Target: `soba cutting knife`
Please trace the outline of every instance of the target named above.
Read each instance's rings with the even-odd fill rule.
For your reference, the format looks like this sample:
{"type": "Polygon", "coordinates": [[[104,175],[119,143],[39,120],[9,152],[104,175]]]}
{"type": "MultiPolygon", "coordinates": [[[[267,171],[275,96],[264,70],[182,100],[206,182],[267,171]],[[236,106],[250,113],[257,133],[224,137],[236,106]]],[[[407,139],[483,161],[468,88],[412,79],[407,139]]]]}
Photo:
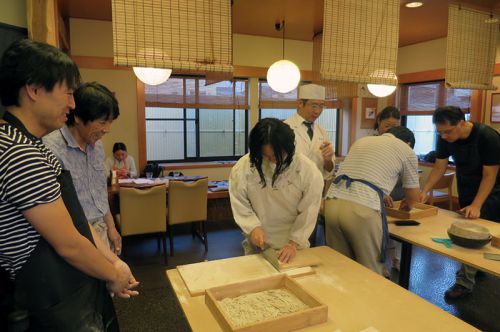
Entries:
{"type": "Polygon", "coordinates": [[[262,256],[275,268],[280,272],[280,266],[279,261],[277,257],[276,250],[271,247],[267,244],[265,244],[264,248],[261,252],[262,256]]]}

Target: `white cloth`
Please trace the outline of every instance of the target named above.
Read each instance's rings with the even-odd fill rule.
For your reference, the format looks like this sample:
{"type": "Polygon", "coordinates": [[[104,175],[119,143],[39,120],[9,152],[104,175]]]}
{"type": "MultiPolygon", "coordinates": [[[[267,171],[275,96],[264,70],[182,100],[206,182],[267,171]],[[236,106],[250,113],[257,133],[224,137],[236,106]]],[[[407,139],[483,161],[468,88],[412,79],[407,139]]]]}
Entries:
{"type": "Polygon", "coordinates": [[[113,155],[108,157],[107,157],[105,162],[106,168],[106,173],[107,177],[109,175],[111,170],[115,167],[119,169],[124,169],[122,168],[126,167],[129,173],[131,178],[135,178],[137,176],[137,172],[135,162],[133,158],[129,155],[126,156],[125,162],[116,160],[113,155]]]}
{"type": "MultiPolygon", "coordinates": [[[[295,134],[296,152],[300,152],[310,159],[317,167],[321,172],[325,180],[330,179],[333,175],[335,166],[330,172],[324,169],[324,161],[320,149],[321,145],[326,141],[330,143],[330,139],[326,130],[316,123],[313,123],[313,136],[312,140],[308,137],[307,128],[304,124],[305,119],[301,117],[297,112],[293,116],[284,121],[286,123],[291,127],[295,134]]],[[[335,165],[335,156],[332,156],[332,163],[335,165]]]]}
{"type": "Polygon", "coordinates": [[[276,249],[280,249],[291,240],[297,243],[301,249],[309,246],[308,238],[314,229],[321,200],[323,181],[321,174],[310,160],[301,154],[296,153],[291,164],[284,173],[280,174],[273,187],[272,184],[272,177],[274,165],[266,161],[263,162],[263,170],[267,185],[263,189],[257,169],[250,165],[249,153],[242,157],[232,169],[229,180],[229,191],[232,211],[235,220],[245,234],[249,235],[254,228],[261,226],[267,237],[267,244],[276,249]]]}

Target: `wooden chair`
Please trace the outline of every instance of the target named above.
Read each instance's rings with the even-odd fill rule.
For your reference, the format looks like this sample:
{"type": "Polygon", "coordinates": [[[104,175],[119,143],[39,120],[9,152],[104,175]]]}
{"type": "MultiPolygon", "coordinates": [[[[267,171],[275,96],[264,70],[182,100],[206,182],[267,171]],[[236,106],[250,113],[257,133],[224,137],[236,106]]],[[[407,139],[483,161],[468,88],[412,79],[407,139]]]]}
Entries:
{"type": "Polygon", "coordinates": [[[120,205],[120,214],[116,215],[116,220],[120,228],[122,237],[132,235],[156,233],[161,236],[163,247],[164,262],[167,266],[166,239],[167,216],[166,197],[166,189],[164,185],[144,189],[120,187],[119,191],[120,205]]]}
{"type": "Polygon", "coordinates": [[[172,181],[169,182],[168,197],[168,233],[170,244],[170,255],[173,256],[174,251],[172,226],[178,224],[191,223],[191,227],[193,240],[195,236],[199,237],[202,242],[205,246],[205,252],[208,251],[207,235],[206,231],[207,209],[208,183],[208,179],[206,178],[194,182],[172,181]],[[195,228],[196,222],[201,222],[201,235],[195,228]]]}
{"type": "Polygon", "coordinates": [[[453,181],[455,175],[454,171],[450,173],[445,173],[441,178],[434,186],[430,192],[429,199],[428,201],[430,205],[434,205],[434,203],[443,202],[448,201],[448,209],[453,211],[452,187],[453,181]],[[447,189],[447,193],[439,190],[437,189],[447,189]]]}

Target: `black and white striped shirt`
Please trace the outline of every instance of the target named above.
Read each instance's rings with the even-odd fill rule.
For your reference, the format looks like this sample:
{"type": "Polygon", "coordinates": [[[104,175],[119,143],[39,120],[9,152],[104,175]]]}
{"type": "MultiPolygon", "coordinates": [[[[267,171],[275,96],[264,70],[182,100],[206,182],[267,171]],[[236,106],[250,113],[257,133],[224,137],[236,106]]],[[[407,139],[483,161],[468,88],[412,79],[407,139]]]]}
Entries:
{"type": "Polygon", "coordinates": [[[23,216],[22,212],[38,205],[52,202],[60,197],[60,186],[57,181],[57,177],[61,172],[60,163],[50,150],[44,146],[41,140],[31,135],[26,134],[10,124],[2,123],[0,127],[0,266],[8,272],[12,280],[17,272],[22,268],[39,241],[40,235],[23,216]]]}

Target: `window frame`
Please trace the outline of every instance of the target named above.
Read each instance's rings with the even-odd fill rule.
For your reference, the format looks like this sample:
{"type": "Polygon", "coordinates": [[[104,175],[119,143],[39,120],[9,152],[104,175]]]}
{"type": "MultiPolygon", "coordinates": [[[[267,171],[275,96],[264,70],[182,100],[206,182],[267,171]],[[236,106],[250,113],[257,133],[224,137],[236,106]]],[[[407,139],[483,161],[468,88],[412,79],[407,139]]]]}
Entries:
{"type": "MultiPolygon", "coordinates": [[[[210,110],[210,108],[201,107],[202,105],[195,107],[189,107],[189,105],[148,105],[144,103],[144,149],[146,162],[152,162],[165,164],[176,163],[180,163],[220,161],[236,161],[248,152],[249,106],[240,108],[235,107],[231,108],[220,107],[222,108],[213,107],[215,109],[223,109],[228,112],[232,112],[232,131],[233,135],[232,142],[232,155],[224,156],[214,156],[206,157],[200,156],[200,111],[205,109],[210,110]],[[148,136],[147,125],[148,121],[182,121],[183,135],[182,134],[183,144],[183,152],[184,158],[180,159],[152,159],[148,158],[148,148],[147,144],[148,136]],[[173,108],[182,109],[183,118],[148,118],[146,112],[146,108],[173,108]],[[242,155],[236,154],[236,142],[237,138],[236,125],[235,119],[237,110],[244,113],[244,152],[242,155]],[[189,121],[194,121],[195,125],[195,157],[188,157],[188,132],[187,130],[189,121]],[[195,111],[195,118],[188,118],[188,109],[195,111]]],[[[204,80],[205,76],[189,75],[172,76],[179,79],[189,79],[204,80]]],[[[236,78],[235,76],[234,81],[246,81],[246,95],[248,98],[248,78],[236,78]]],[[[183,94],[185,100],[186,86],[185,80],[183,83],[184,89],[183,94]]],[[[196,94],[199,93],[198,83],[196,83],[196,94]]],[[[198,100],[198,95],[195,96],[196,100],[198,100]]],[[[144,94],[146,88],[144,84],[144,94]]]]}

